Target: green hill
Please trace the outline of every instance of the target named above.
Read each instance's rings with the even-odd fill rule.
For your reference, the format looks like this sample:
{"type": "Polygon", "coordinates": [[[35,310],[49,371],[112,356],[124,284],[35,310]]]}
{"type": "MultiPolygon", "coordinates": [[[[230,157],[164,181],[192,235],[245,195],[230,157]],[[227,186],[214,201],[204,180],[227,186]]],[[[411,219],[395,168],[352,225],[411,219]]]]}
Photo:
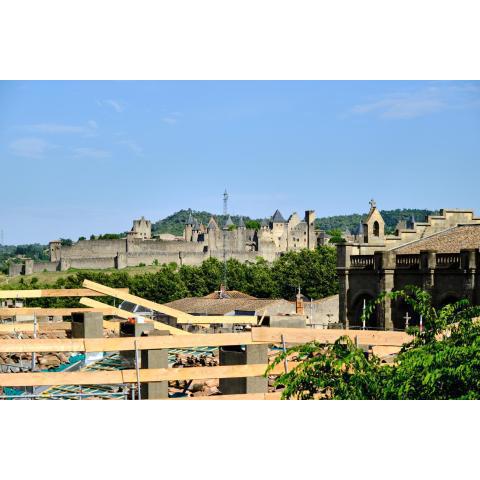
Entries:
{"type": "MultiPolygon", "coordinates": [[[[180,236],[183,234],[184,226],[188,218],[190,211],[183,209],[171,215],[152,224],[152,234],[168,233],[180,236]]],[[[223,226],[226,220],[226,217],[222,215],[217,215],[204,211],[196,211],[192,210],[191,212],[193,217],[194,217],[205,226],[207,225],[211,217],[214,216],[219,226],[223,226]]],[[[232,215],[231,217],[234,223],[238,224],[240,216],[238,215],[232,215]]],[[[255,220],[247,216],[243,216],[244,222],[255,220]]]]}

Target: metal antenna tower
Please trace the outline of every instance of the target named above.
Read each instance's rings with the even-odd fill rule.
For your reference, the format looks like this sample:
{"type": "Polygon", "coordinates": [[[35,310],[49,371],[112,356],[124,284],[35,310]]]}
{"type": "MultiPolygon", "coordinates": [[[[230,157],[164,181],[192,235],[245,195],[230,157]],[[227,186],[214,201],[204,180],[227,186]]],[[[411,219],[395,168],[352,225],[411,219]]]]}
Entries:
{"type": "Polygon", "coordinates": [[[223,237],[223,289],[220,290],[227,290],[227,262],[226,247],[227,233],[228,227],[226,226],[228,211],[228,200],[229,196],[226,189],[225,190],[223,196],[223,214],[224,216],[223,237]]]}

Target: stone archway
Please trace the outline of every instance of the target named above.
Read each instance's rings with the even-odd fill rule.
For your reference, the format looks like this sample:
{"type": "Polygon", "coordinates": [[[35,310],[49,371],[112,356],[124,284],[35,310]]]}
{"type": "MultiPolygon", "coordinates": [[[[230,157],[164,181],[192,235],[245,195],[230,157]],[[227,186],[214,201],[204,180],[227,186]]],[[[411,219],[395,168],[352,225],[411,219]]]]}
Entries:
{"type": "MultiPolygon", "coordinates": [[[[358,329],[362,327],[362,319],[361,319],[364,307],[371,301],[375,298],[371,293],[363,291],[359,293],[352,302],[350,310],[349,323],[350,328],[358,329]]],[[[378,328],[378,306],[374,311],[370,317],[366,322],[366,328],[378,328]]]]}

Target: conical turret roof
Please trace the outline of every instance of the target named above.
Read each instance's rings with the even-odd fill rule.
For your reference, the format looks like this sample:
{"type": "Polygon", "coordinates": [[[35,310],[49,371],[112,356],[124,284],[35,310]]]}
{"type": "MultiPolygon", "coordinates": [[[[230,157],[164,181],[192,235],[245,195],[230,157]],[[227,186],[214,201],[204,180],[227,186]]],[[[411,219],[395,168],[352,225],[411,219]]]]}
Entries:
{"type": "Polygon", "coordinates": [[[228,217],[224,225],[224,228],[227,228],[231,226],[234,226],[234,224],[232,220],[230,215],[228,215],[228,217]]]}
{"type": "Polygon", "coordinates": [[[274,214],[272,218],[272,222],[275,223],[286,223],[286,221],[280,211],[277,209],[274,214]]]}
{"type": "Polygon", "coordinates": [[[191,210],[189,210],[189,215],[187,221],[186,220],[186,225],[194,225],[194,219],[192,215],[191,210]]]}
{"type": "Polygon", "coordinates": [[[245,228],[245,224],[242,215],[239,219],[238,226],[240,228],[245,228]]]}
{"type": "Polygon", "coordinates": [[[218,229],[218,226],[214,218],[212,217],[211,217],[207,226],[207,229],[211,230],[215,230],[218,229]]]}

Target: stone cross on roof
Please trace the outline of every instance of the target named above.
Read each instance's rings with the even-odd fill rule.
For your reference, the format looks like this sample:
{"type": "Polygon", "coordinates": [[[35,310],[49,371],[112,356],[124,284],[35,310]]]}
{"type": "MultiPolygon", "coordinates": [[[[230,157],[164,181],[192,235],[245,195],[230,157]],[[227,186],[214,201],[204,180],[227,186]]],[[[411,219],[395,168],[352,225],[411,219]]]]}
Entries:
{"type": "Polygon", "coordinates": [[[376,208],[376,201],[373,199],[371,199],[369,203],[372,209],[375,208],[376,208]]]}

